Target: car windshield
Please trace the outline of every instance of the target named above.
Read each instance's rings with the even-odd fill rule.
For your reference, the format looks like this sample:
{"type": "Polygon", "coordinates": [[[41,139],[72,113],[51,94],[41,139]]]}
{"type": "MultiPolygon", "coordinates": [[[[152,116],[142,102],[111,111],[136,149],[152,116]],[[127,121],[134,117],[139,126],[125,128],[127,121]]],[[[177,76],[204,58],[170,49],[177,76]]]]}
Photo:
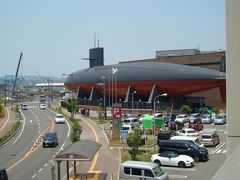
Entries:
{"type": "Polygon", "coordinates": [[[53,140],[54,138],[54,134],[50,133],[49,133],[44,136],[44,140],[53,140]]]}
{"type": "Polygon", "coordinates": [[[221,116],[217,116],[216,119],[223,119],[225,117],[221,116]]]}
{"type": "Polygon", "coordinates": [[[184,118],[186,116],[184,115],[178,115],[177,118],[184,118]]]}
{"type": "Polygon", "coordinates": [[[188,130],[187,133],[196,133],[196,131],[192,130],[188,130]]]}
{"type": "Polygon", "coordinates": [[[154,174],[158,177],[163,175],[164,173],[160,167],[161,166],[158,166],[154,168],[153,169],[154,174]]]}
{"type": "Polygon", "coordinates": [[[203,115],[203,118],[210,118],[210,115],[203,115]]]}
{"type": "Polygon", "coordinates": [[[56,118],[63,118],[63,116],[61,115],[57,115],[56,118]]]}
{"type": "Polygon", "coordinates": [[[201,145],[201,144],[199,140],[200,139],[196,139],[195,142],[197,145],[201,145]]]}
{"type": "Polygon", "coordinates": [[[202,139],[211,139],[211,135],[202,135],[202,139]]]}

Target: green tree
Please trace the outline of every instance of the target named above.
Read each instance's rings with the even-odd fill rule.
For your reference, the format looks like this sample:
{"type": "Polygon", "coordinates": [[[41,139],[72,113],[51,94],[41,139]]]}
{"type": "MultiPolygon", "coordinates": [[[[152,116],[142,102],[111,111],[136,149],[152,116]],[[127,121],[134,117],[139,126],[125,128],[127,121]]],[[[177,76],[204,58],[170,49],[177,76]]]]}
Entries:
{"type": "Polygon", "coordinates": [[[80,136],[82,131],[82,127],[80,126],[79,122],[75,121],[75,123],[74,121],[71,127],[71,134],[70,139],[71,137],[71,142],[73,143],[80,140],[80,136]]]}
{"type": "Polygon", "coordinates": [[[103,106],[98,106],[97,111],[98,117],[100,121],[103,120],[104,116],[104,110],[103,106]]]}
{"type": "Polygon", "coordinates": [[[145,144],[144,138],[143,140],[141,137],[143,133],[143,130],[139,129],[141,128],[137,128],[133,130],[135,131],[134,132],[129,134],[127,138],[127,145],[131,148],[128,151],[131,156],[132,160],[136,160],[137,153],[138,155],[139,153],[139,147],[145,144]]]}
{"type": "Polygon", "coordinates": [[[73,98],[73,107],[72,104],[72,98],[68,98],[67,101],[66,105],[67,107],[68,112],[72,112],[72,108],[74,113],[75,111],[76,113],[76,111],[78,107],[78,100],[75,98],[73,98]]]}
{"type": "Polygon", "coordinates": [[[180,109],[180,112],[183,113],[191,113],[192,111],[191,107],[187,105],[182,105],[180,109]]]}

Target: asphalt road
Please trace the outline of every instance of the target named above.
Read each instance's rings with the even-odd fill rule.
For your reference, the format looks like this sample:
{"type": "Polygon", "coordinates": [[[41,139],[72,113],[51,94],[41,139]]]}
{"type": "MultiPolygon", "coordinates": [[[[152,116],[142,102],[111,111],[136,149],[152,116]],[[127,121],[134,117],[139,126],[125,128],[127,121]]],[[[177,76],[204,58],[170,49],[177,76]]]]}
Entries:
{"type": "MultiPolygon", "coordinates": [[[[69,143],[69,127],[68,123],[55,125],[54,120],[55,113],[48,110],[40,110],[37,103],[32,103],[32,102],[28,104],[29,109],[22,111],[23,115],[23,126],[16,136],[7,143],[4,146],[0,147],[0,158],[1,166],[6,167],[8,175],[10,180],[33,179],[51,179],[51,166],[52,166],[49,162],[53,157],[57,153],[61,150],[59,149],[66,147],[69,143]],[[59,143],[58,147],[52,148],[43,148],[41,143],[42,141],[42,137],[46,131],[56,131],[58,135],[59,143]]],[[[63,177],[66,174],[62,174],[63,177]]]]}

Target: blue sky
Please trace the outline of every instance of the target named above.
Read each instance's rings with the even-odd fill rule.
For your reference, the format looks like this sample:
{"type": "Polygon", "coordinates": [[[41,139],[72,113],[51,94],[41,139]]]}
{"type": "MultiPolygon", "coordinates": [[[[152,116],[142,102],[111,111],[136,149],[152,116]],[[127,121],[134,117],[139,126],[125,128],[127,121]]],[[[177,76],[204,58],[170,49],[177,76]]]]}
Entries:
{"type": "Polygon", "coordinates": [[[94,47],[94,32],[99,33],[100,39],[100,46],[104,47],[105,59],[105,64],[115,64],[120,61],[141,59],[154,58],[156,50],[195,48],[199,47],[203,51],[213,51],[219,48],[226,49],[225,6],[225,0],[122,0],[120,1],[112,0],[25,0],[0,0],[0,76],[11,74],[15,74],[20,53],[23,52],[23,61],[19,73],[23,75],[35,75],[36,70],[39,74],[46,76],[61,76],[62,73],[70,73],[88,67],[88,62],[81,59],[89,56],[89,49],[94,47]]]}

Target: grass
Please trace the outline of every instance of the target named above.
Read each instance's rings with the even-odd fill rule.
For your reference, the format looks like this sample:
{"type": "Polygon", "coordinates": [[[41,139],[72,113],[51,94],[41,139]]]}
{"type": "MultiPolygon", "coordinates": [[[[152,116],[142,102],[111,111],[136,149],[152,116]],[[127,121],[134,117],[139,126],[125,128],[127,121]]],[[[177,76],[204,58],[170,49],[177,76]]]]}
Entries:
{"type": "MultiPolygon", "coordinates": [[[[155,153],[151,150],[147,150],[147,152],[144,150],[140,150],[140,153],[137,155],[136,160],[139,161],[144,161],[149,162],[151,161],[151,157],[153,153],[154,154],[155,153]]],[[[133,160],[131,158],[131,156],[128,152],[128,150],[122,150],[121,153],[122,157],[121,155],[122,159],[121,158],[122,163],[129,160],[133,160]]]]}

